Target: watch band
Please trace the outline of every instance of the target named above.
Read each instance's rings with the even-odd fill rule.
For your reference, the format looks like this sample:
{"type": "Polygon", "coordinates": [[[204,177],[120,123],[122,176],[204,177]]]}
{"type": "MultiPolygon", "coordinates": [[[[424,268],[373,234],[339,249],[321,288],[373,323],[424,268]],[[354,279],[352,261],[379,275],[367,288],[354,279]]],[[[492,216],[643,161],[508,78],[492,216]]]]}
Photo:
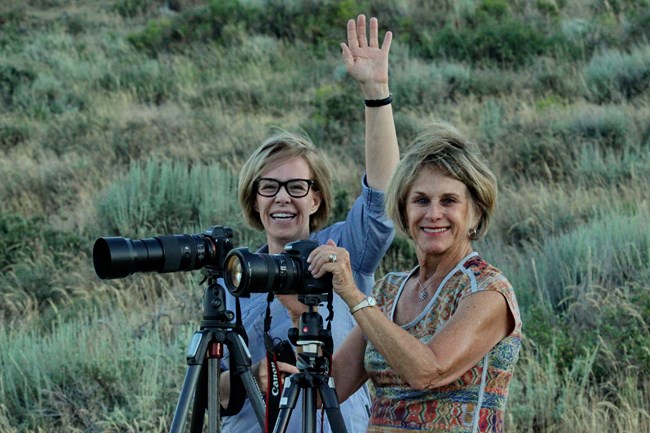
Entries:
{"type": "Polygon", "coordinates": [[[352,315],[358,311],[364,308],[369,307],[376,306],[377,304],[376,300],[371,296],[370,296],[365,299],[356,305],[351,308],[350,307],[350,312],[352,315]]]}

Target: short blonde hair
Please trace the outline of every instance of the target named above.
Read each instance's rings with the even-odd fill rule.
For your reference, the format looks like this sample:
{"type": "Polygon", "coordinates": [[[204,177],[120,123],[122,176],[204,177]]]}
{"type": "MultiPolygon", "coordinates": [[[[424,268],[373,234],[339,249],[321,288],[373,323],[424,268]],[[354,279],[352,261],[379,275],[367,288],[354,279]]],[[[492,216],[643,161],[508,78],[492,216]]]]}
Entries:
{"type": "Polygon", "coordinates": [[[476,232],[470,239],[479,239],[487,232],[491,218],[496,207],[497,195],[497,184],[495,176],[488,167],[477,146],[468,140],[455,128],[447,123],[436,122],[423,129],[412,142],[396,168],[386,193],[386,207],[388,215],[392,218],[401,233],[410,237],[406,212],[406,201],[415,180],[422,171],[428,169],[438,169],[447,175],[464,183],[469,191],[474,212],[479,216],[476,232]]]}
{"type": "Polygon", "coordinates": [[[310,216],[309,231],[314,231],[319,229],[327,223],[331,212],[332,200],[331,171],[325,156],[321,154],[307,135],[298,134],[279,129],[278,131],[264,141],[249,158],[242,167],[239,177],[238,198],[247,224],[255,229],[264,230],[259,212],[255,210],[256,197],[255,180],[259,177],[271,166],[294,157],[300,157],[304,159],[310,168],[314,182],[312,189],[321,193],[321,202],[317,211],[310,216]]]}

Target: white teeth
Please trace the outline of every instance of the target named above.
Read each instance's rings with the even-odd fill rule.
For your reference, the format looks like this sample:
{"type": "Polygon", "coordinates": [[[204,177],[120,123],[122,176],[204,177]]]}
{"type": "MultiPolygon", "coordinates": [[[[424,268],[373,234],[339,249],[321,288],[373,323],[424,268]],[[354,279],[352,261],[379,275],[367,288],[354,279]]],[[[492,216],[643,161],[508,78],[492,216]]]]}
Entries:
{"type": "Polygon", "coordinates": [[[432,229],[426,228],[421,229],[425,232],[430,233],[439,233],[443,232],[447,230],[447,228],[432,229]]]}
{"type": "Polygon", "coordinates": [[[294,214],[286,213],[273,213],[275,214],[271,214],[272,219],[273,218],[280,219],[289,219],[294,217],[294,214]]]}

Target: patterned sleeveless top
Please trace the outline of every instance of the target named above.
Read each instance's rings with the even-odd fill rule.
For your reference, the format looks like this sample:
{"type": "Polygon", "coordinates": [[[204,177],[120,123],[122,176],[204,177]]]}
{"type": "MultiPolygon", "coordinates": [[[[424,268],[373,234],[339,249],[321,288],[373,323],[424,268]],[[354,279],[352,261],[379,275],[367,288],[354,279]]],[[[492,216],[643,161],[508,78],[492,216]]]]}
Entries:
{"type": "MultiPolygon", "coordinates": [[[[487,290],[496,291],[503,295],[515,320],[514,331],[498,343],[483,359],[454,382],[438,388],[426,390],[414,390],[408,387],[368,340],[364,363],[374,388],[374,395],[368,429],[368,433],[393,433],[419,431],[447,433],[504,432],[504,415],[510,382],[520,349],[522,324],[515,294],[512,287],[500,271],[479,257],[475,252],[463,259],[442,281],[436,293],[420,315],[402,328],[426,344],[454,313],[460,301],[474,293],[487,290]]],[[[383,311],[393,318],[394,308],[410,275],[418,268],[410,272],[390,273],[376,283],[374,290],[376,298],[383,311]]]]}

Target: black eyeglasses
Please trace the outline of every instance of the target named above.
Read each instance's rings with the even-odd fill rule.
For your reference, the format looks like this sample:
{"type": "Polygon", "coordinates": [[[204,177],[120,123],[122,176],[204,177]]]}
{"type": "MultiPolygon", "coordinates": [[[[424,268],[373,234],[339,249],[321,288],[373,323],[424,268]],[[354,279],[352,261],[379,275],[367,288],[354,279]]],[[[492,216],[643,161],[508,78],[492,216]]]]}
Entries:
{"type": "Polygon", "coordinates": [[[283,186],[284,186],[289,195],[294,198],[301,198],[306,196],[309,192],[311,187],[315,182],[314,180],[304,179],[291,179],[283,182],[272,178],[259,178],[255,180],[256,193],[264,197],[275,197],[283,186]]]}

